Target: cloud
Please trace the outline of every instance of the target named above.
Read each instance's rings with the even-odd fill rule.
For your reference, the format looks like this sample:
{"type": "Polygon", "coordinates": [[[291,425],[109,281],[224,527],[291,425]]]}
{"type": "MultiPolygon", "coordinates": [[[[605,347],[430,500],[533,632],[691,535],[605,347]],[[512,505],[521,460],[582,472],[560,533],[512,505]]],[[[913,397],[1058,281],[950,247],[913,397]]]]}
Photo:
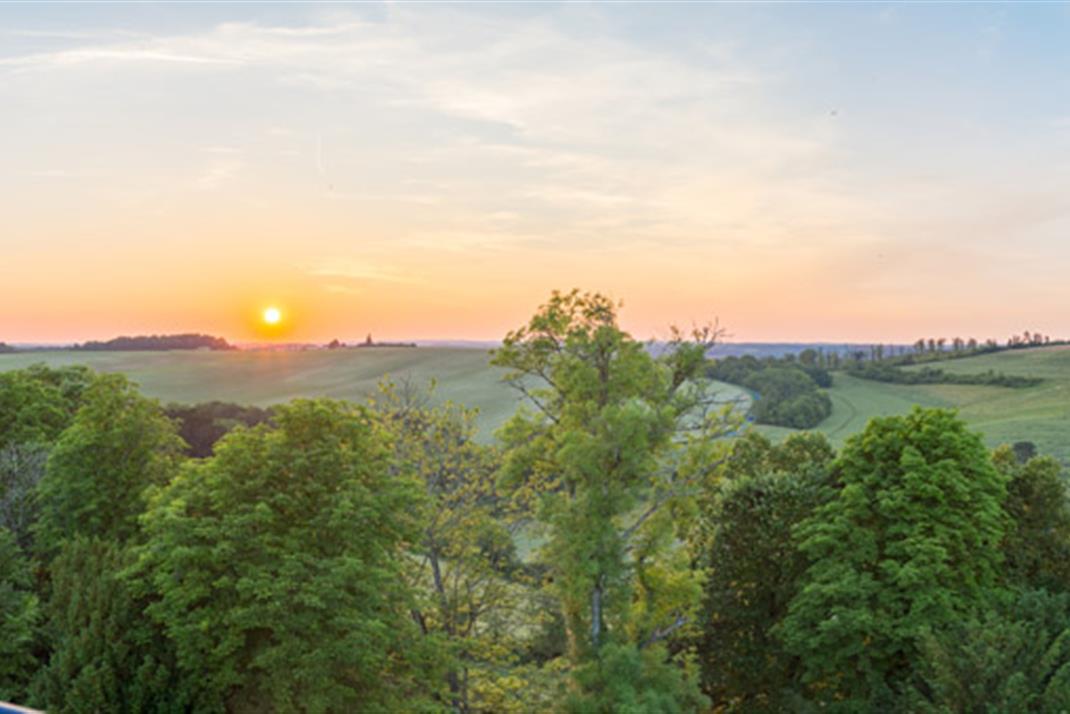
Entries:
{"type": "MultiPolygon", "coordinates": [[[[413,283],[418,281],[415,276],[344,257],[320,262],[307,269],[307,274],[316,277],[342,279],[360,282],[368,282],[413,283]]],[[[337,292],[346,292],[339,287],[346,287],[352,291],[352,286],[343,286],[333,283],[326,286],[330,290],[337,292]]]]}
{"type": "Polygon", "coordinates": [[[232,180],[244,166],[243,161],[231,159],[211,161],[195,181],[197,188],[208,191],[213,191],[219,189],[232,180]]]}
{"type": "MultiPolygon", "coordinates": [[[[293,167],[322,202],[314,205],[350,229],[374,213],[373,242],[391,262],[390,269],[341,256],[309,267],[307,272],[345,288],[349,281],[414,282],[409,266],[428,253],[503,256],[507,251],[616,252],[655,250],[702,264],[731,267],[765,284],[794,274],[827,275],[827,266],[860,264],[891,240],[918,251],[918,261],[872,262],[875,273],[903,275],[925,258],[924,245],[947,235],[993,236],[1058,218],[1058,197],[1045,197],[1034,205],[1004,186],[957,188],[953,166],[932,182],[897,175],[874,142],[851,140],[851,124],[791,106],[792,59],[762,63],[710,29],[703,42],[715,50],[690,54],[610,30],[599,9],[581,21],[558,8],[540,13],[485,12],[462,8],[388,4],[379,20],[369,21],[344,10],[303,25],[222,24],[196,32],[146,36],[69,37],[68,47],[0,59],[0,73],[18,73],[57,88],[95,76],[137,98],[174,74],[206,79],[179,85],[187,92],[206,91],[188,98],[205,115],[191,125],[208,127],[186,146],[204,146],[206,165],[187,173],[204,190],[217,190],[243,172],[292,188],[293,167]],[[269,157],[286,156],[286,164],[268,165],[269,157]],[[389,246],[403,250],[394,261],[389,246]]],[[[318,253],[345,256],[339,240],[318,253]]],[[[906,149],[922,147],[899,138],[906,149]]]]}

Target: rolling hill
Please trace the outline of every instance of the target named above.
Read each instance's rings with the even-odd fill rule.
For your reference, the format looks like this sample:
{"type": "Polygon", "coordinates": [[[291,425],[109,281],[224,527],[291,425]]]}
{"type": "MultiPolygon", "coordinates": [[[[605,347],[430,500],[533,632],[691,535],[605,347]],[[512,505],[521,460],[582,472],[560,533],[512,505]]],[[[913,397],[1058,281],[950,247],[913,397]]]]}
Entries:
{"type": "MultiPolygon", "coordinates": [[[[144,392],[165,402],[191,403],[218,400],[265,406],[303,396],[323,396],[360,400],[372,394],[383,375],[420,382],[437,381],[436,398],[461,403],[480,409],[481,434],[485,439],[515,410],[519,402],[516,392],[500,381],[501,372],[489,366],[487,350],[461,347],[420,347],[280,352],[262,351],[216,352],[106,352],[41,351],[0,355],[0,370],[20,368],[39,361],[52,365],[83,364],[104,372],[123,372],[140,385],[144,392]]],[[[872,416],[904,413],[914,404],[957,408],[970,425],[982,432],[991,445],[1022,440],[1034,441],[1040,450],[1070,464],[1070,347],[1049,347],[999,353],[939,363],[945,371],[971,373],[992,369],[1014,375],[1043,377],[1044,383],[1027,389],[957,385],[898,385],[862,380],[838,372],[829,392],[834,404],[833,414],[818,427],[838,444],[861,428],[872,416]]],[[[791,432],[786,428],[760,427],[773,437],[791,432]]],[[[726,397],[738,397],[740,390],[724,384],[726,397]]]]}

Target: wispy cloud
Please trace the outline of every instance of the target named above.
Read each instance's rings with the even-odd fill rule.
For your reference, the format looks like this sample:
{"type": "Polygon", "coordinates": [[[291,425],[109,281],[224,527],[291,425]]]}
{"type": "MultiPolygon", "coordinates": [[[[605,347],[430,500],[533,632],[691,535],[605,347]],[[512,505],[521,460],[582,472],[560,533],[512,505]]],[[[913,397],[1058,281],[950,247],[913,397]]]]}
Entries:
{"type": "MultiPolygon", "coordinates": [[[[329,259],[316,264],[306,270],[307,274],[318,277],[350,280],[358,282],[369,282],[412,283],[418,279],[414,276],[394,270],[351,259],[329,259]]],[[[338,283],[333,283],[332,291],[340,292],[338,283]]]]}
{"type": "Polygon", "coordinates": [[[213,191],[219,189],[234,178],[244,166],[243,161],[230,159],[212,161],[196,179],[196,187],[202,190],[213,191]]]}

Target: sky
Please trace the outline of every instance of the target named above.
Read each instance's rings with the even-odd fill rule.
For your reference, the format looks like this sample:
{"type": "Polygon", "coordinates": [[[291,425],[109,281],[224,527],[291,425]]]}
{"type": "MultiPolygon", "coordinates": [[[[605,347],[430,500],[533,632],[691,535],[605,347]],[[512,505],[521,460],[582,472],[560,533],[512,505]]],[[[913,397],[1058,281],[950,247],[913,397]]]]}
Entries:
{"type": "Polygon", "coordinates": [[[0,4],[0,342],[59,342],[146,333],[204,331],[236,341],[360,339],[496,339],[524,323],[555,288],[599,291],[622,301],[622,323],[637,337],[664,337],[670,326],[718,321],[735,341],[907,342],[928,335],[1003,337],[1025,330],[1070,336],[1070,4],[327,3],[35,3],[0,4]],[[270,305],[282,311],[280,326],[268,329],[258,317],[270,305]]]}

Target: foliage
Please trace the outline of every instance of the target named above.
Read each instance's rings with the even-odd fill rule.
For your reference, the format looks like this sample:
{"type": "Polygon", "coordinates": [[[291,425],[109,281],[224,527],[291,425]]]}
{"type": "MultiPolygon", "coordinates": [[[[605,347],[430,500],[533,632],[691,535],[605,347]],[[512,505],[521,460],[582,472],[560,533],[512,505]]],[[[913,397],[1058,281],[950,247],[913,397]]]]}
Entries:
{"type": "Polygon", "coordinates": [[[38,364],[22,370],[0,372],[0,448],[15,444],[53,442],[70,423],[80,403],[84,391],[94,379],[94,374],[84,367],[52,368],[38,364]]]}
{"type": "Polygon", "coordinates": [[[693,500],[694,486],[714,468],[719,447],[713,439],[724,431],[721,417],[710,415],[701,382],[713,333],[700,331],[690,343],[678,335],[659,358],[617,326],[615,305],[604,296],[576,292],[554,294],[525,327],[508,334],[492,362],[509,370],[506,378],[524,394],[532,408],[519,411],[499,433],[507,448],[501,480],[521,500],[533,501],[547,537],[540,554],[564,617],[577,697],[595,696],[600,710],[646,702],[693,702],[690,680],[663,677],[648,669],[657,658],[655,645],[688,622],[698,598],[698,584],[683,552],[674,546],[674,511],[686,514],[693,500]],[[628,682],[605,679],[627,676],[628,682]]]}
{"type": "Polygon", "coordinates": [[[831,372],[816,363],[817,353],[810,349],[797,359],[793,356],[779,358],[769,357],[761,359],[752,356],[728,357],[717,361],[707,369],[708,377],[743,386],[755,394],[755,401],[750,413],[757,423],[803,429],[814,428],[831,414],[832,404],[827,394],[821,389],[833,386],[831,372]]]}
{"type": "Polygon", "coordinates": [[[24,552],[30,552],[32,541],[32,528],[37,518],[38,509],[35,489],[44,475],[48,454],[48,447],[39,443],[21,444],[10,444],[0,449],[0,528],[8,529],[24,552]]]}
{"type": "Polygon", "coordinates": [[[800,663],[786,652],[771,630],[784,618],[809,561],[797,550],[792,529],[833,496],[829,466],[835,453],[824,437],[806,434],[792,435],[779,446],[752,432],[735,443],[732,454],[723,468],[723,478],[701,516],[711,534],[703,549],[708,562],[698,645],[703,687],[722,711],[782,711],[789,708],[784,695],[791,690],[800,663]]]}
{"type": "Polygon", "coordinates": [[[758,423],[778,425],[801,429],[812,428],[831,415],[832,404],[828,394],[819,390],[817,384],[803,371],[790,368],[769,368],[752,374],[744,381],[744,386],[756,393],[757,397],[751,412],[758,423]]]}
{"type": "Polygon", "coordinates": [[[1064,712],[1070,710],[1070,595],[1040,591],[1025,591],[1006,604],[998,603],[967,620],[952,623],[944,630],[925,634],[921,641],[922,662],[917,681],[911,689],[910,708],[915,712],[1064,712]]]}
{"type": "Polygon", "coordinates": [[[0,700],[17,700],[23,697],[26,685],[34,664],[32,651],[38,617],[38,601],[31,588],[31,575],[29,567],[10,532],[0,527],[0,700]]]}
{"type": "Polygon", "coordinates": [[[175,645],[179,666],[194,691],[198,711],[375,711],[419,708],[419,688],[407,671],[424,652],[409,613],[415,600],[404,579],[405,548],[420,538],[420,492],[415,481],[390,473],[389,442],[385,430],[367,409],[328,400],[298,400],[276,410],[275,425],[236,429],[217,443],[215,457],[186,463],[177,478],[156,496],[142,521],[148,538],[134,574],[150,583],[158,600],[148,607],[148,614],[164,628],[175,645]]]}
{"type": "Polygon", "coordinates": [[[574,674],[577,687],[566,696],[562,709],[571,714],[673,714],[704,710],[707,704],[694,679],[684,670],[668,661],[667,654],[662,643],[646,648],[624,642],[607,642],[597,652],[594,658],[580,664],[574,674]]]}
{"type": "Polygon", "coordinates": [[[1011,447],[1014,455],[1017,461],[1024,464],[1034,457],[1038,455],[1036,445],[1030,441],[1024,440],[1015,442],[1011,447]]]}
{"type": "Polygon", "coordinates": [[[166,415],[177,423],[179,435],[188,446],[188,455],[197,458],[203,458],[211,455],[215,443],[230,430],[239,425],[252,426],[265,422],[270,418],[270,410],[256,407],[214,401],[193,405],[169,404],[165,410],[166,415]]]}
{"type": "Polygon", "coordinates": [[[998,581],[1005,521],[1002,505],[1006,492],[1005,479],[993,466],[979,436],[968,431],[951,411],[916,409],[907,416],[873,419],[862,433],[849,439],[834,467],[843,489],[799,527],[802,552],[812,561],[778,631],[788,651],[802,659],[802,679],[815,699],[853,707],[885,708],[916,668],[922,637],[974,612],[998,581]]]}
{"type": "Polygon", "coordinates": [[[1003,507],[1011,520],[1004,542],[1005,562],[1005,576],[1009,582],[1024,588],[1042,588],[1055,592],[1070,592],[1070,508],[1066,482],[1062,479],[1060,463],[1049,457],[1035,457],[1023,464],[1019,462],[1017,454],[1010,448],[1002,447],[993,454],[994,465],[1008,478],[1007,497],[1003,507]]]}
{"type": "Polygon", "coordinates": [[[424,635],[444,641],[451,659],[445,669],[450,708],[458,712],[520,710],[530,703],[525,681],[513,668],[522,644],[517,633],[523,632],[527,586],[522,580],[510,525],[514,524],[507,501],[499,496],[494,479],[497,466],[494,450],[475,442],[475,412],[451,404],[429,407],[430,392],[414,389],[410,383],[384,383],[373,405],[391,430],[399,471],[416,476],[427,493],[429,515],[415,549],[419,557],[414,584],[426,593],[414,606],[414,616],[424,635]]]}
{"type": "Polygon", "coordinates": [[[954,373],[926,366],[916,370],[905,370],[884,362],[862,362],[852,366],[847,370],[850,375],[863,379],[896,384],[950,384],[995,386],[1011,388],[1025,388],[1037,386],[1043,382],[1042,378],[1009,375],[991,370],[973,374],[954,373]]]}
{"type": "Polygon", "coordinates": [[[71,425],[56,442],[39,485],[40,516],[35,529],[37,551],[44,554],[53,553],[63,540],[77,535],[94,536],[123,541],[137,532],[137,518],[144,509],[147,489],[167,482],[175,472],[183,445],[175,433],[174,425],[165,417],[157,403],[141,396],[130,382],[118,374],[100,377],[85,390],[84,402],[71,425]]]}
{"type": "Polygon", "coordinates": [[[111,541],[79,538],[64,543],[50,567],[50,596],[44,605],[45,632],[50,652],[48,660],[35,674],[32,689],[34,704],[58,712],[181,712],[187,710],[188,703],[174,676],[173,657],[162,633],[147,620],[143,612],[145,604],[133,596],[130,585],[121,578],[121,571],[131,563],[130,549],[111,541]]]}
{"type": "Polygon", "coordinates": [[[91,341],[75,346],[74,349],[88,351],[154,351],[203,349],[216,350],[231,350],[236,348],[232,346],[223,338],[199,334],[186,334],[135,336],[123,336],[105,341],[91,341]]]}

